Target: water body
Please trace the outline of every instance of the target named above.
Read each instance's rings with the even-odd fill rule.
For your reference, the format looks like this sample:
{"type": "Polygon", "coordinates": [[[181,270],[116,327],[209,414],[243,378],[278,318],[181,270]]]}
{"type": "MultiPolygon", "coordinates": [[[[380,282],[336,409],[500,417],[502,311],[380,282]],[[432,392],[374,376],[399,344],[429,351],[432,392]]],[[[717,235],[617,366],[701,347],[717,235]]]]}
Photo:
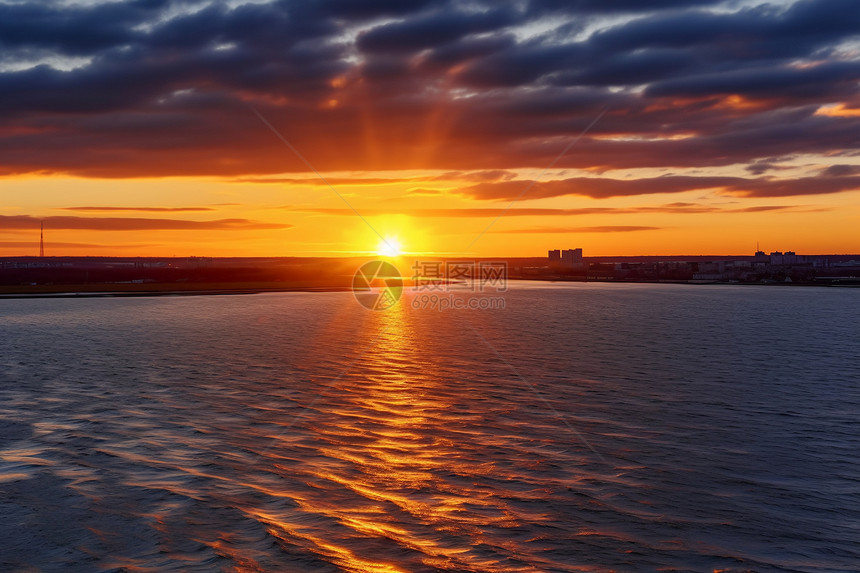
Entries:
{"type": "Polygon", "coordinates": [[[504,294],[506,308],[493,310],[415,310],[407,298],[387,312],[367,311],[347,293],[285,293],[254,296],[0,301],[0,571],[308,571],[332,572],[465,571],[858,571],[860,553],[860,290],[816,288],[519,283],[504,294]]]}

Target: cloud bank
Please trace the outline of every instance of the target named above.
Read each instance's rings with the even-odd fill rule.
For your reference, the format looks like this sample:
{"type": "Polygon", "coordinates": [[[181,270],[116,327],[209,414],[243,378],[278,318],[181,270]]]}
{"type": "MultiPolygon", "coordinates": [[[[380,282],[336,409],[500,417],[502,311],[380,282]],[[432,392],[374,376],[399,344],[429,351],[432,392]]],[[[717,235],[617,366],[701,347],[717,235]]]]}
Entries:
{"type": "MultiPolygon", "coordinates": [[[[325,0],[253,2],[142,0],[123,2],[58,3],[41,0],[0,4],[0,174],[61,173],[98,177],[189,175],[257,175],[306,171],[306,167],[266,129],[249,108],[258,110],[321,171],[420,169],[487,170],[543,168],[606,107],[607,112],[557,167],[601,169],[710,167],[741,164],[755,176],[779,170],[771,159],[817,154],[834,157],[856,155],[860,149],[860,13],[854,0],[811,0],[759,5],[722,1],[546,0],[503,2],[420,0],[414,2],[325,0]]],[[[669,177],[633,181],[569,179],[538,184],[537,197],[567,194],[606,197],[717,187],[740,196],[769,197],[840,192],[857,188],[857,171],[842,169],[796,180],[669,177]]],[[[520,182],[480,182],[464,192],[477,199],[509,198],[520,182]]]]}

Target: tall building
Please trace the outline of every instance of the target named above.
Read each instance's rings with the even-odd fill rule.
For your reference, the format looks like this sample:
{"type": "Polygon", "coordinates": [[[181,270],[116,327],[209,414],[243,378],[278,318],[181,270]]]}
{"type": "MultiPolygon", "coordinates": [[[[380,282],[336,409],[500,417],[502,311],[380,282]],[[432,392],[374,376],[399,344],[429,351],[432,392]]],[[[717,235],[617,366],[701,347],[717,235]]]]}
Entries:
{"type": "Polygon", "coordinates": [[[770,265],[780,265],[784,264],[784,254],[779,251],[775,251],[770,253],[770,265]]]}
{"type": "Polygon", "coordinates": [[[550,263],[556,263],[560,262],[561,258],[561,251],[557,249],[555,250],[549,250],[548,253],[548,258],[550,263]]]}
{"type": "Polygon", "coordinates": [[[583,253],[581,248],[576,248],[562,251],[561,256],[561,261],[563,265],[570,266],[579,266],[583,264],[583,253]]]}

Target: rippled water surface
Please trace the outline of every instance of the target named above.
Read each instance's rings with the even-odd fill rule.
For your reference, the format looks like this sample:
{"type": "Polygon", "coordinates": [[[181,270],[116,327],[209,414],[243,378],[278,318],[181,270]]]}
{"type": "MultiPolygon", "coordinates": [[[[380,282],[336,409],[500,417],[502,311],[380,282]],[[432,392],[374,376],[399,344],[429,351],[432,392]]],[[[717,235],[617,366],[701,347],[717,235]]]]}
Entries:
{"type": "Polygon", "coordinates": [[[858,571],[860,551],[860,289],[648,285],[519,285],[505,292],[505,310],[416,311],[407,299],[385,313],[364,310],[348,293],[291,293],[242,296],[0,301],[0,571],[482,571],[858,571]]]}

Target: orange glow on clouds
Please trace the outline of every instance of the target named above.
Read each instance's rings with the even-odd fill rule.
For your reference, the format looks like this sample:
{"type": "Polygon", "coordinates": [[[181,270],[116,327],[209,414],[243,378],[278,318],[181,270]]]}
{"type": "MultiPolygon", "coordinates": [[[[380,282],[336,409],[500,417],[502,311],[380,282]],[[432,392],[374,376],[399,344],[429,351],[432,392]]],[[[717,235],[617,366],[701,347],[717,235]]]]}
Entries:
{"type": "Polygon", "coordinates": [[[782,197],[728,197],[718,189],[612,197],[597,199],[574,195],[534,198],[540,187],[531,187],[519,201],[501,200],[483,200],[461,193],[483,178],[499,176],[514,197],[529,185],[530,172],[484,173],[400,171],[333,173],[324,175],[363,218],[359,217],[311,172],[262,179],[232,178],[97,179],[39,176],[6,178],[0,214],[0,256],[37,255],[39,222],[44,220],[47,255],[156,256],[352,256],[374,254],[381,256],[544,256],[547,249],[582,247],[587,255],[638,254],[743,254],[752,252],[757,241],[768,249],[815,253],[860,252],[856,230],[860,192],[782,197]],[[391,246],[381,244],[380,235],[389,239],[391,246]]]}
{"type": "Polygon", "coordinates": [[[817,115],[832,117],[860,117],[860,108],[848,108],[843,104],[838,104],[834,105],[826,105],[819,108],[815,113],[817,115]]]}

